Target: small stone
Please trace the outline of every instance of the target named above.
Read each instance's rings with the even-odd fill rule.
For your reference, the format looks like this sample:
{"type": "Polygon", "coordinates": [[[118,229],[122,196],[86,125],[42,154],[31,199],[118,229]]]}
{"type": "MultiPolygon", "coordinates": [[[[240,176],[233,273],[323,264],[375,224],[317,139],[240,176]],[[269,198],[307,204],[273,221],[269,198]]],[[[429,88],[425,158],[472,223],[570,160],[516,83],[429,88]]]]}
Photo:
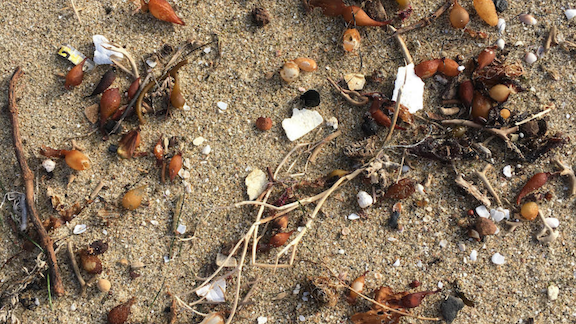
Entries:
{"type": "Polygon", "coordinates": [[[224,102],[220,101],[218,102],[217,103],[217,107],[221,110],[226,110],[228,108],[228,104],[224,102]]]}
{"type": "Polygon", "coordinates": [[[108,292],[111,288],[111,284],[109,280],[105,279],[99,279],[97,282],[97,288],[102,292],[108,292]]]}
{"type": "Polygon", "coordinates": [[[459,243],[458,246],[459,250],[463,252],[466,250],[466,245],[463,243],[459,243]]]}
{"type": "Polygon", "coordinates": [[[478,260],[477,259],[478,254],[477,250],[472,250],[470,254],[470,261],[474,262],[478,260]]]}
{"type": "Polygon", "coordinates": [[[76,225],[73,230],[73,233],[77,235],[84,233],[87,229],[87,225],[83,224],[79,224],[81,225],[76,225]]]}
{"type": "Polygon", "coordinates": [[[508,4],[507,0],[493,0],[494,3],[497,11],[499,12],[503,12],[504,11],[508,8],[508,4]]]}
{"type": "Polygon", "coordinates": [[[490,217],[490,213],[487,208],[486,206],[482,205],[477,207],[476,206],[475,210],[479,217],[486,218],[490,217]]]}
{"type": "Polygon", "coordinates": [[[53,161],[49,159],[42,161],[42,166],[45,168],[46,172],[52,172],[55,168],[56,163],[53,161]]]}
{"type": "Polygon", "coordinates": [[[129,261],[127,259],[123,258],[119,260],[118,263],[119,264],[123,266],[127,266],[129,265],[129,261]]]}
{"type": "Polygon", "coordinates": [[[300,317],[298,317],[301,322],[304,322],[306,320],[305,316],[301,315],[298,316],[300,317]]]}
{"type": "Polygon", "coordinates": [[[259,130],[264,131],[270,130],[272,128],[273,122],[271,118],[267,117],[259,117],[256,121],[256,126],[259,130]]]}
{"type": "Polygon", "coordinates": [[[93,124],[97,123],[99,120],[100,115],[99,114],[100,107],[99,104],[95,104],[85,108],[84,113],[87,119],[93,124]]]}
{"type": "Polygon", "coordinates": [[[139,261],[132,261],[130,265],[131,269],[136,270],[140,269],[145,267],[145,264],[143,262],[139,261]]]}
{"type": "Polygon", "coordinates": [[[366,208],[373,204],[373,199],[371,195],[364,191],[360,191],[357,195],[358,205],[359,203],[360,208],[366,208]]]}
{"type": "Polygon", "coordinates": [[[365,116],[361,128],[363,132],[366,136],[371,136],[376,135],[379,129],[379,127],[375,120],[368,116],[365,116]]]}
{"type": "Polygon", "coordinates": [[[532,15],[528,14],[520,14],[519,17],[520,21],[525,24],[530,25],[536,25],[537,23],[537,21],[532,15]]]}
{"type": "Polygon", "coordinates": [[[230,268],[234,268],[237,266],[237,262],[236,258],[232,257],[226,261],[226,259],[229,257],[221,253],[218,253],[216,259],[216,265],[220,267],[221,266],[230,268]]]}
{"type": "Polygon", "coordinates": [[[257,26],[262,27],[266,25],[271,22],[270,21],[271,17],[269,13],[265,8],[255,7],[252,11],[252,17],[253,21],[257,26]]]}
{"type": "Polygon", "coordinates": [[[534,53],[530,52],[526,54],[524,59],[527,64],[531,65],[537,61],[537,57],[534,53]]]}
{"type": "Polygon", "coordinates": [[[557,300],[559,295],[559,287],[554,284],[550,284],[547,289],[547,294],[549,299],[553,301],[557,300]]]}
{"type": "Polygon", "coordinates": [[[308,90],[300,96],[300,99],[305,103],[303,104],[307,107],[315,107],[319,105],[320,103],[320,95],[318,91],[314,90],[308,90]]]}
{"type": "Polygon", "coordinates": [[[211,47],[207,47],[202,51],[206,54],[207,54],[211,52],[211,47]]]}
{"type": "Polygon", "coordinates": [[[445,248],[448,244],[448,241],[446,239],[442,239],[439,244],[441,248],[445,248]]]}
{"type": "Polygon", "coordinates": [[[499,253],[495,253],[491,258],[492,263],[496,264],[497,265],[501,265],[505,263],[505,257],[499,253]]]}
{"type": "Polygon", "coordinates": [[[75,311],[77,308],[76,304],[74,303],[73,302],[70,308],[71,311],[75,311]]]}
{"type": "Polygon", "coordinates": [[[545,220],[546,224],[552,228],[557,228],[559,225],[559,220],[556,218],[545,218],[545,220]]]}
{"type": "Polygon", "coordinates": [[[494,223],[491,219],[482,217],[479,217],[475,225],[475,228],[478,233],[481,237],[483,237],[487,235],[493,235],[496,233],[497,229],[496,225],[494,223]]]}
{"type": "Polygon", "coordinates": [[[268,321],[267,317],[261,316],[257,318],[257,323],[260,324],[264,324],[268,322],[268,321]]]}
{"type": "Polygon", "coordinates": [[[507,178],[511,178],[512,176],[512,167],[509,165],[508,165],[503,168],[503,173],[507,178]]]}
{"type": "Polygon", "coordinates": [[[201,153],[204,155],[209,155],[211,153],[211,149],[210,145],[206,145],[202,150],[201,153]]]}
{"type": "Polygon", "coordinates": [[[440,307],[441,308],[441,312],[443,316],[447,323],[452,323],[457,316],[459,311],[464,308],[464,302],[459,298],[450,296],[445,300],[443,301],[440,307]]]}
{"type": "Polygon", "coordinates": [[[206,140],[202,137],[198,137],[194,139],[192,143],[193,143],[194,146],[198,146],[202,145],[205,141],[206,140]]]}

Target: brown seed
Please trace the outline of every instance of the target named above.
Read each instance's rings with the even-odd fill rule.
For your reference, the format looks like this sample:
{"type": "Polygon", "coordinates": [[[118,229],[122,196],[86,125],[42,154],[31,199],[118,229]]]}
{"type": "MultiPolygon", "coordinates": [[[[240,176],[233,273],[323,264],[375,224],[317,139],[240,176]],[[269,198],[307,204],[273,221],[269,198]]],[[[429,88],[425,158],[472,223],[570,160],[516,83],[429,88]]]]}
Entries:
{"type": "Polygon", "coordinates": [[[498,17],[494,3],[492,0],[473,0],[473,4],[477,12],[481,19],[491,26],[496,26],[498,23],[498,17]]]}
{"type": "Polygon", "coordinates": [[[130,210],[134,210],[138,208],[141,204],[143,197],[145,191],[146,185],[129,190],[123,197],[122,202],[122,206],[127,209],[130,210]]]}
{"type": "Polygon", "coordinates": [[[461,72],[457,69],[459,68],[459,64],[455,61],[451,59],[447,58],[443,58],[441,62],[438,67],[438,71],[446,76],[451,77],[455,77],[461,72]]]}
{"type": "Polygon", "coordinates": [[[140,77],[139,77],[134,81],[132,83],[127,90],[127,94],[128,100],[132,100],[136,94],[139,88],[140,84],[140,77]]]}
{"type": "Polygon", "coordinates": [[[66,76],[65,87],[68,90],[81,84],[83,80],[84,70],[83,72],[83,67],[87,59],[86,57],[82,62],[75,66],[68,72],[66,76]]]}
{"type": "Polygon", "coordinates": [[[139,127],[125,134],[120,141],[118,146],[117,153],[121,158],[128,159],[132,158],[136,149],[139,145],[141,140],[140,129],[139,127]]]}
{"type": "Polygon", "coordinates": [[[133,297],[125,303],[124,303],[113,308],[108,314],[107,318],[108,324],[124,324],[127,320],[131,312],[131,307],[135,301],[135,297],[133,297]]]}
{"type": "Polygon", "coordinates": [[[405,178],[393,184],[389,187],[384,196],[385,198],[398,199],[404,199],[412,195],[415,191],[415,181],[411,179],[405,178]]]}
{"type": "Polygon", "coordinates": [[[288,215],[287,215],[282,216],[282,217],[275,219],[272,225],[273,225],[273,227],[278,229],[283,230],[287,228],[289,218],[288,215]]]}
{"type": "Polygon", "coordinates": [[[88,96],[86,97],[91,97],[101,93],[107,89],[114,81],[116,77],[115,70],[114,68],[111,68],[103,75],[100,81],[95,88],[92,93],[88,96]]]}
{"type": "Polygon", "coordinates": [[[173,157],[170,162],[169,167],[169,176],[171,181],[173,181],[180,170],[182,166],[183,161],[182,158],[182,153],[180,152],[174,156],[173,157]]]}
{"type": "Polygon", "coordinates": [[[92,255],[88,253],[89,252],[85,249],[79,251],[80,259],[80,264],[82,268],[83,269],[87,272],[91,274],[100,274],[102,271],[102,264],[100,260],[96,255],[92,255]]]}
{"type": "Polygon", "coordinates": [[[161,163],[164,159],[164,148],[162,144],[162,136],[160,136],[160,137],[153,149],[153,153],[156,158],[158,163],[157,164],[161,163]]]}
{"type": "Polygon", "coordinates": [[[121,96],[118,88],[111,88],[103,92],[100,102],[100,125],[103,126],[106,122],[109,117],[120,107],[121,101],[121,96]]]}
{"type": "Polygon", "coordinates": [[[453,6],[450,12],[449,19],[452,26],[459,29],[465,28],[469,21],[469,15],[467,11],[457,2],[459,1],[455,1],[453,6]]]}
{"type": "Polygon", "coordinates": [[[174,77],[174,85],[171,92],[170,97],[170,99],[172,106],[178,109],[183,109],[186,102],[181,92],[180,83],[180,79],[179,77],[175,72],[174,77]]]}
{"type": "Polygon", "coordinates": [[[316,71],[318,67],[316,62],[313,60],[309,58],[299,57],[294,60],[294,63],[297,64],[300,69],[307,72],[311,72],[316,71]]]}
{"type": "Polygon", "coordinates": [[[490,100],[480,93],[477,90],[474,94],[472,105],[472,114],[473,119],[481,118],[485,120],[488,119],[489,113],[492,107],[490,100]]]}
{"type": "Polygon", "coordinates": [[[495,58],[496,54],[494,48],[490,47],[483,50],[478,56],[478,65],[477,70],[479,70],[487,66],[493,62],[495,58]]]}
{"type": "Polygon", "coordinates": [[[491,98],[500,103],[505,102],[508,98],[512,91],[510,87],[502,84],[498,84],[494,86],[489,90],[489,94],[491,98]]]}
{"type": "Polygon", "coordinates": [[[278,233],[271,237],[269,243],[270,246],[275,247],[279,247],[285,244],[288,239],[290,236],[294,231],[295,230],[285,233],[278,233]]]}
{"type": "Polygon", "coordinates": [[[459,97],[462,102],[467,108],[471,107],[473,99],[474,92],[474,88],[472,83],[470,80],[466,80],[461,83],[458,90],[459,97]]]}
{"type": "Polygon", "coordinates": [[[356,51],[360,46],[360,42],[361,38],[359,33],[357,29],[351,28],[345,31],[343,35],[343,47],[345,51],[350,52],[356,51]]]}
{"type": "Polygon", "coordinates": [[[442,61],[439,59],[435,59],[431,60],[423,61],[415,67],[415,74],[421,78],[421,79],[425,79],[433,76],[438,70],[439,65],[442,61]]]}
{"type": "Polygon", "coordinates": [[[66,151],[64,150],[62,151],[65,156],[65,161],[68,166],[75,170],[79,171],[86,170],[90,168],[90,162],[88,157],[80,151],[76,150],[66,151]]]}
{"type": "Polygon", "coordinates": [[[259,130],[264,131],[270,130],[272,127],[272,123],[273,125],[272,119],[268,117],[259,117],[256,121],[256,126],[259,130]]]}
{"type": "Polygon", "coordinates": [[[522,205],[520,213],[523,218],[527,220],[532,221],[537,217],[539,209],[537,204],[534,202],[527,202],[522,205]]]}
{"type": "Polygon", "coordinates": [[[483,237],[487,235],[493,235],[497,232],[497,228],[493,221],[487,218],[481,217],[479,217],[475,225],[475,228],[478,233],[481,237],[483,237]]]}

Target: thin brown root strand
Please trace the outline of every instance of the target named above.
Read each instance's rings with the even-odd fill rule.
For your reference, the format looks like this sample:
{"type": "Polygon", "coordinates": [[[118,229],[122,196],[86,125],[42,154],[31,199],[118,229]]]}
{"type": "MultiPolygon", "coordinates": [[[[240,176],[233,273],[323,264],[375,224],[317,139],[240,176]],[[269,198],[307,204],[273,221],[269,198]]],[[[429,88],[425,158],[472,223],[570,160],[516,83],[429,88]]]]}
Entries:
{"type": "Polygon", "coordinates": [[[324,146],[328,143],[342,134],[342,130],[339,130],[329,135],[320,142],[316,147],[312,153],[309,158],[309,161],[313,164],[314,164],[316,160],[318,155],[323,147],[324,146]]]}

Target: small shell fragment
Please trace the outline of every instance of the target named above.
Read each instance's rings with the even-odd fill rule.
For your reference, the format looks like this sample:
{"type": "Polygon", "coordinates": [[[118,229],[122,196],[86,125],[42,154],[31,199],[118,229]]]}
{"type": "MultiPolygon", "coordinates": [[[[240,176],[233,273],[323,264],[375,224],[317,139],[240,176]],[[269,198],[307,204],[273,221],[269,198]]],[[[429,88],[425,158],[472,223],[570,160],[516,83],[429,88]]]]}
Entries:
{"type": "Polygon", "coordinates": [[[280,71],[280,76],[285,82],[289,83],[295,81],[298,77],[300,73],[300,69],[298,65],[292,61],[290,61],[285,63],[280,71]]]}
{"type": "Polygon", "coordinates": [[[534,64],[537,60],[537,56],[534,53],[530,52],[526,54],[524,59],[526,63],[530,65],[534,64]]]}
{"type": "Polygon", "coordinates": [[[557,228],[559,225],[559,220],[556,218],[545,218],[545,220],[546,224],[552,228],[557,228]]]}
{"type": "Polygon", "coordinates": [[[356,73],[352,73],[344,76],[344,79],[348,86],[349,90],[362,90],[366,82],[365,76],[361,74],[356,73]]]}
{"type": "Polygon", "coordinates": [[[568,20],[569,20],[573,19],[576,15],[576,9],[569,9],[565,10],[565,15],[568,20]]]}
{"type": "Polygon", "coordinates": [[[520,21],[525,24],[530,25],[536,25],[537,23],[537,21],[532,15],[528,14],[520,14],[519,17],[520,21]]]}
{"type": "Polygon", "coordinates": [[[202,154],[205,155],[209,155],[211,153],[211,149],[210,145],[206,145],[202,150],[202,154]]]}
{"type": "Polygon", "coordinates": [[[79,224],[74,227],[73,232],[74,234],[78,235],[83,233],[86,232],[87,228],[88,227],[84,224],[79,224]]]}
{"type": "Polygon", "coordinates": [[[474,261],[473,262],[477,261],[477,258],[478,254],[477,250],[472,250],[470,254],[470,261],[474,261]]]}
{"type": "Polygon", "coordinates": [[[52,172],[55,168],[56,163],[52,160],[48,159],[42,162],[42,166],[45,168],[46,172],[52,172]]]}
{"type": "Polygon", "coordinates": [[[253,200],[257,198],[266,188],[268,183],[268,179],[266,174],[260,169],[255,169],[246,177],[245,182],[247,189],[247,193],[249,197],[249,200],[253,200]]]}
{"type": "Polygon", "coordinates": [[[507,178],[511,178],[512,176],[512,169],[510,165],[508,165],[503,168],[503,173],[507,178]]]}
{"type": "Polygon", "coordinates": [[[549,299],[553,301],[558,299],[559,293],[559,287],[554,284],[550,284],[547,288],[547,295],[549,299]]]}
{"type": "Polygon", "coordinates": [[[193,144],[194,146],[198,146],[202,145],[205,141],[206,140],[202,137],[198,137],[193,140],[193,144]]]}
{"type": "Polygon", "coordinates": [[[499,253],[495,253],[491,258],[492,263],[496,264],[497,265],[501,265],[505,263],[505,257],[499,253]]]}
{"type": "Polygon", "coordinates": [[[495,44],[498,48],[498,49],[503,50],[505,47],[505,41],[501,38],[497,40],[495,44]]]}
{"type": "Polygon", "coordinates": [[[506,27],[506,23],[505,19],[501,18],[498,19],[497,27],[500,35],[502,35],[505,31],[506,27]]]}
{"type": "Polygon", "coordinates": [[[361,208],[366,208],[373,204],[373,199],[371,195],[364,191],[360,191],[359,193],[358,191],[357,197],[358,203],[361,208]]]}
{"type": "Polygon", "coordinates": [[[309,133],[311,131],[324,122],[323,118],[317,111],[305,109],[300,109],[294,108],[292,117],[282,120],[282,126],[287,136],[290,141],[294,141],[309,133]]]}

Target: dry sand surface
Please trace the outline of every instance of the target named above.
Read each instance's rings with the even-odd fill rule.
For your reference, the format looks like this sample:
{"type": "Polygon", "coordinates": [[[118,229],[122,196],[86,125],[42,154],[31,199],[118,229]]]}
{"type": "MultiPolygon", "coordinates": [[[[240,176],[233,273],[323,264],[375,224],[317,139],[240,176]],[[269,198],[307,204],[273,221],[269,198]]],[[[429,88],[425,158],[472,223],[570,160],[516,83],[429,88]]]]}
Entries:
{"type": "MultiPolygon", "coordinates": [[[[254,222],[258,208],[250,207],[210,210],[247,199],[244,181],[251,169],[275,168],[296,143],[288,141],[280,121],[291,116],[292,108],[302,108],[301,89],[317,89],[323,100],[316,109],[325,119],[337,117],[342,135],[324,147],[316,163],[306,168],[306,174],[292,179],[283,168],[279,180],[313,180],[335,169],[351,170],[357,166],[341,153],[345,145],[364,138],[360,126],[367,107],[355,107],[344,101],[325,79],[329,76],[337,80],[351,71],[371,75],[375,70],[383,72],[383,83],[367,83],[365,90],[391,96],[397,68],[405,63],[395,41],[385,29],[360,26],[362,59],[343,52],[340,39],[346,26],[341,18],[324,17],[318,10],[307,15],[300,0],[268,1],[213,0],[170,1],[187,26],[174,25],[157,20],[148,13],[135,13],[131,1],[75,1],[82,21],[77,20],[67,1],[0,1],[1,107],[8,106],[8,81],[18,65],[26,72],[19,86],[20,125],[28,162],[36,176],[37,206],[42,219],[56,215],[46,191],[50,187],[66,206],[85,201],[101,179],[106,183],[98,198],[70,222],[50,233],[59,248],[57,254],[66,296],[53,299],[50,309],[45,279],[40,277],[21,295],[13,314],[23,323],[105,323],[109,309],[136,296],[128,323],[167,323],[170,300],[167,291],[189,303],[199,298],[189,292],[215,269],[214,260],[225,244],[239,240],[254,222]],[[65,91],[62,75],[73,65],[55,53],[66,42],[92,57],[94,34],[101,34],[127,49],[135,58],[142,74],[146,74],[143,60],[167,43],[176,48],[189,39],[209,43],[218,34],[219,46],[209,45],[211,52],[194,52],[180,74],[184,95],[191,110],[172,112],[170,116],[145,116],[140,151],[150,151],[160,135],[180,137],[179,147],[189,162],[191,193],[186,194],[180,223],[186,225],[185,242],[175,241],[173,259],[165,263],[174,236],[172,229],[176,200],[185,190],[180,179],[161,185],[153,156],[124,160],[108,152],[109,145],[118,143],[119,134],[104,142],[98,132],[75,140],[91,159],[91,169],[76,173],[59,160],[51,178],[44,172],[39,148],[43,145],[70,150],[72,137],[89,133],[93,128],[84,115],[84,108],[98,102],[98,97],[86,98],[108,67],[99,66],[73,91],[65,91]],[[78,249],[100,238],[111,246],[101,257],[104,270],[99,276],[113,283],[110,293],[100,293],[93,283],[82,297],[66,251],[66,241],[71,241],[78,249]],[[286,85],[276,73],[284,62],[297,57],[311,57],[318,63],[318,71],[301,73],[297,81],[286,85]],[[128,186],[147,185],[143,205],[134,211],[122,209],[120,201],[128,186]],[[267,9],[272,17],[270,24],[258,29],[249,14],[256,5],[267,9]],[[145,266],[134,280],[120,260],[141,261],[145,266]],[[275,124],[269,132],[260,132],[253,124],[259,116],[270,116],[275,124]],[[87,224],[87,231],[79,235],[72,234],[75,225],[87,224]],[[202,135],[207,142],[195,147],[192,140],[202,135]],[[216,106],[219,101],[229,104],[224,112],[216,106]],[[104,209],[114,212],[104,218],[97,213],[104,209]],[[201,154],[205,145],[211,145],[210,155],[201,154]]],[[[309,277],[347,273],[348,282],[368,270],[365,290],[369,295],[376,287],[389,286],[396,291],[409,290],[408,284],[416,279],[423,284],[417,289],[432,290],[443,284],[442,292],[426,298],[412,313],[429,317],[440,317],[440,302],[455,291],[455,282],[476,307],[464,307],[454,323],[576,323],[576,247],[574,201],[568,197],[567,178],[555,177],[539,192],[552,192],[552,199],[538,202],[545,215],[560,220],[558,240],[543,245],[534,238],[541,227],[541,221],[527,222],[510,234],[505,224],[499,222],[500,233],[478,242],[470,239],[458,221],[473,221],[466,211],[481,205],[454,185],[452,167],[407,154],[408,177],[422,183],[430,173],[434,177],[426,195],[429,205],[418,208],[415,196],[402,202],[401,232],[386,226],[395,200],[385,199],[361,212],[355,198],[359,190],[371,192],[370,185],[357,178],[330,196],[298,248],[294,266],[275,270],[259,268],[247,263],[243,271],[243,283],[260,277],[249,303],[236,312],[234,323],[257,323],[257,317],[266,317],[269,323],[349,323],[352,314],[370,309],[366,300],[350,307],[342,296],[335,307],[320,306],[310,298],[309,277]],[[547,286],[559,286],[558,300],[547,298],[547,286]],[[495,252],[505,256],[505,263],[497,266],[490,261],[495,252]],[[468,259],[472,250],[478,250],[477,262],[468,259]],[[358,220],[346,219],[352,212],[362,216],[358,220]]],[[[560,46],[553,47],[531,67],[523,62],[524,55],[542,45],[553,25],[566,40],[573,40],[574,22],[566,19],[563,11],[576,5],[573,1],[509,1],[509,8],[499,15],[508,23],[503,37],[509,61],[521,60],[526,73],[518,81],[527,91],[512,96],[506,106],[515,113],[538,113],[544,105],[555,104],[555,108],[546,118],[550,133],[561,132],[571,141],[531,163],[512,161],[502,141],[495,139],[488,146],[494,151],[494,170],[487,175],[513,215],[519,210],[513,201],[522,186],[533,173],[557,171],[550,159],[557,156],[574,166],[574,55],[560,46]],[[532,13],[539,22],[533,26],[522,25],[517,16],[522,13],[532,13]],[[505,165],[512,165],[513,176],[507,179],[502,172],[505,165]],[[555,81],[548,70],[558,71],[560,80],[555,81]]],[[[403,35],[415,62],[442,56],[472,58],[499,38],[497,27],[489,27],[477,17],[470,0],[460,1],[471,14],[470,28],[486,32],[489,38],[477,40],[450,27],[445,14],[432,25],[403,35]]],[[[17,254],[0,271],[0,290],[5,290],[32,270],[39,251],[21,252],[22,238],[16,236],[6,221],[12,209],[10,203],[2,208],[0,263],[17,254]]],[[[23,183],[15,157],[7,109],[3,109],[0,124],[1,155],[0,178],[6,191],[23,191],[23,183]]],[[[439,113],[441,84],[432,79],[426,80],[425,111],[439,113]]],[[[413,23],[437,9],[443,1],[415,0],[413,14],[403,25],[413,23]]],[[[193,306],[198,312],[229,311],[233,299],[236,279],[229,279],[226,304],[193,306]]],[[[295,229],[305,223],[315,207],[314,203],[292,212],[288,229],[295,229]]],[[[459,170],[485,190],[472,173],[487,164],[482,160],[456,162],[459,170]]],[[[412,144],[426,136],[425,128],[418,132],[395,132],[393,144],[412,144]]],[[[177,323],[200,323],[203,317],[179,306],[177,323]]],[[[324,125],[298,141],[313,142],[334,132],[324,125]]],[[[125,90],[133,79],[121,70],[113,86],[125,90]]],[[[289,174],[304,172],[306,155],[301,155],[289,174]]],[[[278,247],[267,254],[258,254],[258,262],[273,263],[278,247]]],[[[401,162],[403,149],[386,150],[392,161],[401,162]]],[[[382,3],[390,14],[398,10],[396,2],[387,0],[382,3]]],[[[0,314],[14,308],[7,299],[2,301],[0,314]]],[[[126,130],[137,126],[138,121],[132,117],[123,124],[126,130]]],[[[428,322],[405,317],[403,323],[428,322]]],[[[300,199],[311,192],[297,192],[300,199]]],[[[383,140],[387,129],[378,134],[383,140]]],[[[94,276],[83,273],[88,281],[94,276]]]]}

